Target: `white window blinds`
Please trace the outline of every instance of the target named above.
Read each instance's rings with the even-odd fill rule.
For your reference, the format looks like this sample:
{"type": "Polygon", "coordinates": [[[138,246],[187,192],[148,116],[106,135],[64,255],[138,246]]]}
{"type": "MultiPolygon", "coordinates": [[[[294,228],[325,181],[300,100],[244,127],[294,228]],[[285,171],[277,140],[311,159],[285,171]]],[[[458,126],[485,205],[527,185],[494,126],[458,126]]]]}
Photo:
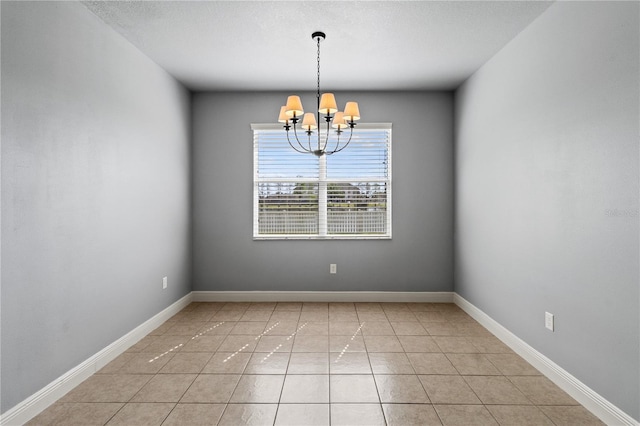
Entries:
{"type": "MultiPolygon", "coordinates": [[[[391,124],[358,124],[348,147],[342,151],[333,155],[319,157],[294,151],[288,143],[286,132],[278,125],[252,125],[254,137],[254,218],[253,237],[258,239],[317,238],[391,238],[391,124]]],[[[299,132],[300,142],[307,143],[306,134],[299,132]]],[[[311,145],[317,144],[317,136],[312,134],[311,145]]],[[[297,144],[291,133],[291,143],[297,144]]],[[[344,132],[341,138],[348,137],[348,132],[344,132]]]]}

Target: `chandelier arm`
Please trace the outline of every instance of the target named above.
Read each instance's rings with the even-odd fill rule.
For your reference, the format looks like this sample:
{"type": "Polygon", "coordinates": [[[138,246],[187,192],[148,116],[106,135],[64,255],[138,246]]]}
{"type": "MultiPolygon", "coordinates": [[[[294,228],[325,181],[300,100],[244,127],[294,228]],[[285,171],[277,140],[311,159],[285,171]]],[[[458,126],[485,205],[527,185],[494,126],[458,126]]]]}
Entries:
{"type": "Polygon", "coordinates": [[[329,155],[340,152],[348,146],[352,139],[353,133],[353,128],[352,126],[350,133],[349,138],[345,145],[339,149],[326,153],[329,155]]]}
{"type": "Polygon", "coordinates": [[[294,123],[293,127],[294,131],[294,135],[296,140],[302,151],[300,151],[296,149],[298,152],[307,153],[311,152],[311,150],[307,150],[302,144],[299,140],[298,135],[297,137],[296,123],[294,123]]]}
{"type": "MultiPolygon", "coordinates": [[[[289,137],[289,133],[288,131],[286,132],[287,136],[287,140],[290,146],[296,151],[300,153],[307,153],[307,151],[303,151],[296,148],[291,142],[289,137]]],[[[297,140],[297,137],[296,138],[297,140]]]]}

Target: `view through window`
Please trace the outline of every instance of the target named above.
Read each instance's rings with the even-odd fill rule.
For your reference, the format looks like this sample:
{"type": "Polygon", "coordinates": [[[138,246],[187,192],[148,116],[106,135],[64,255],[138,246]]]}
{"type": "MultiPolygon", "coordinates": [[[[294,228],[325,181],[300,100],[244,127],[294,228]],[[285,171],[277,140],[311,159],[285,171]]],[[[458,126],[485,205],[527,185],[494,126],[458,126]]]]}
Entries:
{"type": "MultiPolygon", "coordinates": [[[[321,239],[334,238],[391,238],[391,124],[364,124],[360,123],[355,129],[349,147],[338,153],[321,157],[295,152],[288,143],[286,132],[278,125],[252,125],[254,136],[254,219],[253,235],[255,239],[276,239],[299,238],[321,239]]],[[[302,142],[307,142],[307,135],[301,131],[298,135],[302,142]]],[[[310,141],[313,146],[317,145],[317,135],[313,134],[310,141]]],[[[330,136],[329,149],[336,136],[333,132],[330,136]]],[[[340,139],[348,138],[349,131],[345,131],[340,139]]],[[[291,143],[297,144],[292,134],[291,143]]]]}

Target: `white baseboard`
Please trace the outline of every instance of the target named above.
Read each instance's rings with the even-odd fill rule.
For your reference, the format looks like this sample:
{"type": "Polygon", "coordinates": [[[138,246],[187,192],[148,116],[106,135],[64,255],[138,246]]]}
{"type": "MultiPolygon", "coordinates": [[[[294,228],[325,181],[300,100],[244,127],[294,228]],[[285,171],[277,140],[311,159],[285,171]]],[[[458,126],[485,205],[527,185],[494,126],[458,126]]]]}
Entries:
{"type": "Polygon", "coordinates": [[[133,330],[114,342],[55,380],[34,394],[12,408],[0,416],[0,426],[12,426],[22,425],[30,420],[111,361],[178,312],[191,303],[192,295],[189,293],[133,330]]]}
{"type": "Polygon", "coordinates": [[[364,291],[192,291],[193,302],[321,302],[392,302],[453,303],[453,292],[386,292],[364,291]]]}
{"type": "Polygon", "coordinates": [[[587,386],[544,355],[526,343],[490,317],[478,308],[456,293],[453,294],[453,302],[491,332],[508,346],[581,404],[608,425],[618,425],[639,426],[638,422],[587,386]]]}

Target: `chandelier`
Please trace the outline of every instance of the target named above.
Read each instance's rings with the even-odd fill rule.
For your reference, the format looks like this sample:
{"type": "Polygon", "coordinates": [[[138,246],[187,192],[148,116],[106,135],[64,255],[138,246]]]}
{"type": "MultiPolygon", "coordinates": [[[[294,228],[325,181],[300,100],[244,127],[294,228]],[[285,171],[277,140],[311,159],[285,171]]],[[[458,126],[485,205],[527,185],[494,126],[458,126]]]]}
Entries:
{"type": "Polygon", "coordinates": [[[326,38],[325,33],[317,31],[312,34],[312,39],[316,40],[317,46],[317,113],[304,113],[300,97],[296,95],[289,96],[285,106],[281,106],[278,121],[284,124],[289,144],[296,151],[302,153],[309,153],[319,157],[336,153],[345,149],[351,140],[356,122],[360,117],[358,103],[351,101],[347,102],[343,111],[338,111],[334,93],[320,93],[320,42],[326,38]],[[321,113],[326,125],[326,131],[323,139],[318,124],[321,120],[321,113]],[[350,128],[348,140],[344,143],[344,138],[340,141],[342,134],[346,128],[350,128]],[[335,141],[329,141],[331,126],[335,129],[335,141]],[[290,138],[290,132],[292,128],[295,139],[295,145],[290,138]],[[300,132],[306,133],[306,138],[302,135],[302,143],[299,137],[300,132]],[[298,124],[302,117],[302,124],[298,124]],[[312,137],[316,133],[317,139],[312,137]]]}

